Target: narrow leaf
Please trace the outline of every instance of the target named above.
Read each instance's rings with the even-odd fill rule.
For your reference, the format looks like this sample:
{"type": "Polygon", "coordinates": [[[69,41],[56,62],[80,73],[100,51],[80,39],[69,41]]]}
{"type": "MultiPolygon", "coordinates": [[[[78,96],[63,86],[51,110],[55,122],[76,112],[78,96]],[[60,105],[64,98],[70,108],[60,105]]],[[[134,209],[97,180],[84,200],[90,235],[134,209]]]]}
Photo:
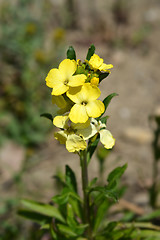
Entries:
{"type": "Polygon", "coordinates": [[[103,100],[103,102],[105,106],[105,110],[106,110],[113,97],[118,96],[118,94],[117,93],[113,93],[109,95],[103,100]]]}
{"type": "Polygon", "coordinates": [[[69,227],[65,225],[59,224],[57,224],[58,228],[61,233],[66,234],[66,236],[75,237],[78,235],[69,227]]]}
{"type": "Polygon", "coordinates": [[[98,208],[97,213],[95,219],[93,231],[96,233],[97,230],[102,222],[103,219],[105,215],[108,208],[108,201],[105,200],[107,199],[105,199],[98,208]]]}
{"type": "Polygon", "coordinates": [[[44,215],[46,216],[53,217],[63,222],[65,222],[64,218],[63,217],[57,208],[48,204],[44,204],[30,200],[23,199],[22,201],[21,199],[21,203],[26,207],[34,211],[44,215]]]}
{"type": "Polygon", "coordinates": [[[17,211],[18,215],[22,217],[33,221],[34,222],[39,223],[40,225],[50,221],[51,219],[51,217],[45,216],[41,214],[28,210],[24,209],[21,209],[17,211]]]}
{"type": "Polygon", "coordinates": [[[158,218],[160,217],[160,210],[155,210],[157,211],[154,211],[146,215],[142,216],[136,219],[139,221],[149,221],[153,219],[158,218]]]}
{"type": "Polygon", "coordinates": [[[133,232],[131,236],[133,239],[139,237],[139,238],[141,237],[142,239],[146,239],[146,237],[150,238],[148,237],[153,237],[154,240],[159,240],[160,238],[160,231],[146,230],[141,230],[141,232],[138,228],[137,232],[135,229],[133,232]]]}
{"type": "Polygon", "coordinates": [[[71,186],[72,189],[76,192],[77,192],[77,184],[75,175],[72,169],[67,165],[66,166],[66,181],[67,185],[71,186]]]}
{"type": "Polygon", "coordinates": [[[87,57],[85,58],[89,61],[91,57],[95,52],[95,47],[92,43],[90,47],[88,50],[87,57]]]}
{"type": "Polygon", "coordinates": [[[98,143],[100,139],[100,138],[99,134],[94,142],[91,142],[90,140],[88,149],[87,154],[87,163],[89,164],[90,161],[92,156],[94,153],[97,147],[98,143]]]}
{"type": "Polygon", "coordinates": [[[105,116],[101,118],[100,121],[105,124],[106,124],[107,120],[109,117],[110,116],[105,116]]]}
{"type": "Polygon", "coordinates": [[[71,60],[76,60],[76,54],[74,48],[71,46],[70,46],[67,51],[67,58],[71,60]]]}
{"type": "Polygon", "coordinates": [[[99,82],[100,82],[110,74],[107,72],[103,73],[102,72],[99,76],[99,82]]]}
{"type": "Polygon", "coordinates": [[[127,164],[123,165],[122,167],[118,167],[113,170],[108,176],[107,180],[109,184],[111,184],[119,179],[123,174],[127,167],[127,164]]]}
{"type": "Polygon", "coordinates": [[[44,117],[52,121],[53,123],[53,118],[51,114],[47,113],[44,113],[40,115],[40,117],[44,117]]]}
{"type": "Polygon", "coordinates": [[[103,101],[105,107],[105,111],[101,114],[101,116],[96,119],[98,120],[102,117],[105,112],[113,97],[118,96],[118,94],[116,93],[111,93],[113,94],[108,95],[103,101]]]}

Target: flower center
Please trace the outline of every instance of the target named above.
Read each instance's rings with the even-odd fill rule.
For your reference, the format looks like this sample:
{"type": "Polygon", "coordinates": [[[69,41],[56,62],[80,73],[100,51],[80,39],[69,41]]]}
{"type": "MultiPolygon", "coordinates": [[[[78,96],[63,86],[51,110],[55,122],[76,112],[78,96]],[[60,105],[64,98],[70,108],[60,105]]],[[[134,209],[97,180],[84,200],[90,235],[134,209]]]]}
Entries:
{"type": "Polygon", "coordinates": [[[83,101],[82,100],[81,105],[86,106],[87,104],[87,102],[86,101],[83,101]]]}
{"type": "Polygon", "coordinates": [[[64,82],[64,85],[67,85],[69,81],[67,78],[64,82]]]}

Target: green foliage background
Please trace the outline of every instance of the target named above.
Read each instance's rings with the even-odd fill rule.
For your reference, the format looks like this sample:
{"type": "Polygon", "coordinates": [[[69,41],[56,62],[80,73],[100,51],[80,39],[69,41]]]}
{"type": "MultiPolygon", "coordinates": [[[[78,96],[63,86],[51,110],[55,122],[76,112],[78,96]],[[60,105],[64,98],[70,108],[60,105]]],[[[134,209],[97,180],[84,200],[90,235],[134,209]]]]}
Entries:
{"type": "MultiPolygon", "coordinates": [[[[40,114],[48,110],[48,101],[51,100],[49,89],[46,88],[44,80],[49,69],[56,65],[64,50],[64,39],[65,37],[64,30],[58,28],[50,27],[51,19],[48,18],[49,13],[49,2],[42,1],[41,3],[37,1],[22,1],[17,1],[19,2],[7,1],[3,1],[0,5],[0,50],[1,54],[0,61],[0,93],[1,97],[0,102],[0,126],[2,130],[0,137],[0,144],[2,144],[5,139],[13,139],[19,143],[25,145],[36,145],[44,140],[44,135],[48,130],[48,126],[44,126],[44,122],[42,118],[40,118],[40,114]]],[[[55,109],[49,109],[52,111],[55,109]]]]}

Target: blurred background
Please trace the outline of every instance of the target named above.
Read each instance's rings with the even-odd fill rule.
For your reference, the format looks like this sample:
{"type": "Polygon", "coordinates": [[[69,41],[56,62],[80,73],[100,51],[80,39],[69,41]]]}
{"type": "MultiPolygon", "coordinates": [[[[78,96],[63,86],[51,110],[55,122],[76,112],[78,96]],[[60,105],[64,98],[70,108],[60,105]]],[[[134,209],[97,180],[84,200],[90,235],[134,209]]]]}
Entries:
{"type": "MultiPolygon", "coordinates": [[[[103,58],[105,63],[110,63],[114,65],[112,72],[108,78],[102,82],[101,87],[102,92],[101,100],[114,91],[120,95],[112,100],[107,113],[110,117],[108,121],[108,128],[116,139],[116,144],[113,150],[109,152],[103,168],[104,180],[109,171],[115,167],[128,162],[128,168],[123,180],[128,189],[124,197],[129,201],[147,207],[149,202],[148,189],[152,185],[154,153],[153,147],[155,123],[153,116],[160,111],[160,70],[159,66],[160,58],[160,0],[90,0],[86,1],[74,0],[7,0],[0,0],[0,183],[0,218],[1,224],[0,239],[5,240],[14,239],[18,240],[47,239],[47,236],[35,231],[38,227],[16,215],[19,199],[25,197],[47,202],[57,190],[53,175],[64,171],[65,164],[69,164],[79,175],[77,167],[78,157],[74,154],[69,154],[64,147],[59,145],[53,137],[53,124],[45,118],[40,117],[40,114],[48,112],[54,115],[55,109],[51,102],[51,90],[45,84],[45,77],[50,69],[57,66],[65,57],[68,47],[72,45],[75,49],[78,59],[84,60],[89,47],[92,43],[96,46],[96,53],[103,58]]],[[[90,177],[99,175],[99,164],[95,156],[90,165],[90,177]]],[[[160,207],[160,199],[157,203],[160,207]]]]}

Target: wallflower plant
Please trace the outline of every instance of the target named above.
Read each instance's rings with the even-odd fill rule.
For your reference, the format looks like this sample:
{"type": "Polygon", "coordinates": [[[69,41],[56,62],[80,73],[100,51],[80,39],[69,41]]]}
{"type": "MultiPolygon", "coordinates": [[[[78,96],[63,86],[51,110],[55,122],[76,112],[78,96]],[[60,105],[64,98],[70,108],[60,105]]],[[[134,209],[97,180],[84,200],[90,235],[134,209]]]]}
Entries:
{"type": "MultiPolygon", "coordinates": [[[[22,203],[25,209],[19,210],[19,214],[24,217],[31,219],[39,224],[44,231],[50,232],[50,239],[61,240],[130,240],[135,239],[139,240],[144,239],[145,234],[145,223],[136,225],[118,221],[110,221],[107,217],[109,207],[115,202],[117,202],[118,198],[122,193],[122,189],[117,186],[120,178],[126,169],[127,165],[115,168],[107,177],[107,181],[104,186],[97,184],[97,178],[93,178],[90,182],[88,178],[88,166],[94,153],[98,146],[99,140],[105,149],[112,149],[115,144],[115,140],[108,128],[107,120],[108,116],[104,116],[108,106],[111,101],[117,94],[113,93],[109,95],[102,101],[98,99],[101,94],[99,87],[101,82],[109,75],[113,64],[107,64],[103,63],[103,59],[96,54],[94,45],[90,46],[85,61],[76,60],[76,54],[73,47],[69,47],[67,54],[67,58],[60,63],[58,68],[54,68],[50,70],[46,78],[46,85],[52,89],[52,103],[57,105],[58,109],[55,117],[48,113],[42,115],[52,120],[54,126],[59,129],[54,132],[55,139],[65,146],[68,151],[79,155],[82,184],[82,190],[83,196],[79,194],[76,177],[74,172],[67,164],[64,176],[57,175],[56,178],[62,187],[62,192],[52,198],[51,204],[46,204],[30,200],[23,199],[22,203]]],[[[160,239],[155,227],[151,225],[148,234],[154,234],[154,240],[160,239]]]]}

